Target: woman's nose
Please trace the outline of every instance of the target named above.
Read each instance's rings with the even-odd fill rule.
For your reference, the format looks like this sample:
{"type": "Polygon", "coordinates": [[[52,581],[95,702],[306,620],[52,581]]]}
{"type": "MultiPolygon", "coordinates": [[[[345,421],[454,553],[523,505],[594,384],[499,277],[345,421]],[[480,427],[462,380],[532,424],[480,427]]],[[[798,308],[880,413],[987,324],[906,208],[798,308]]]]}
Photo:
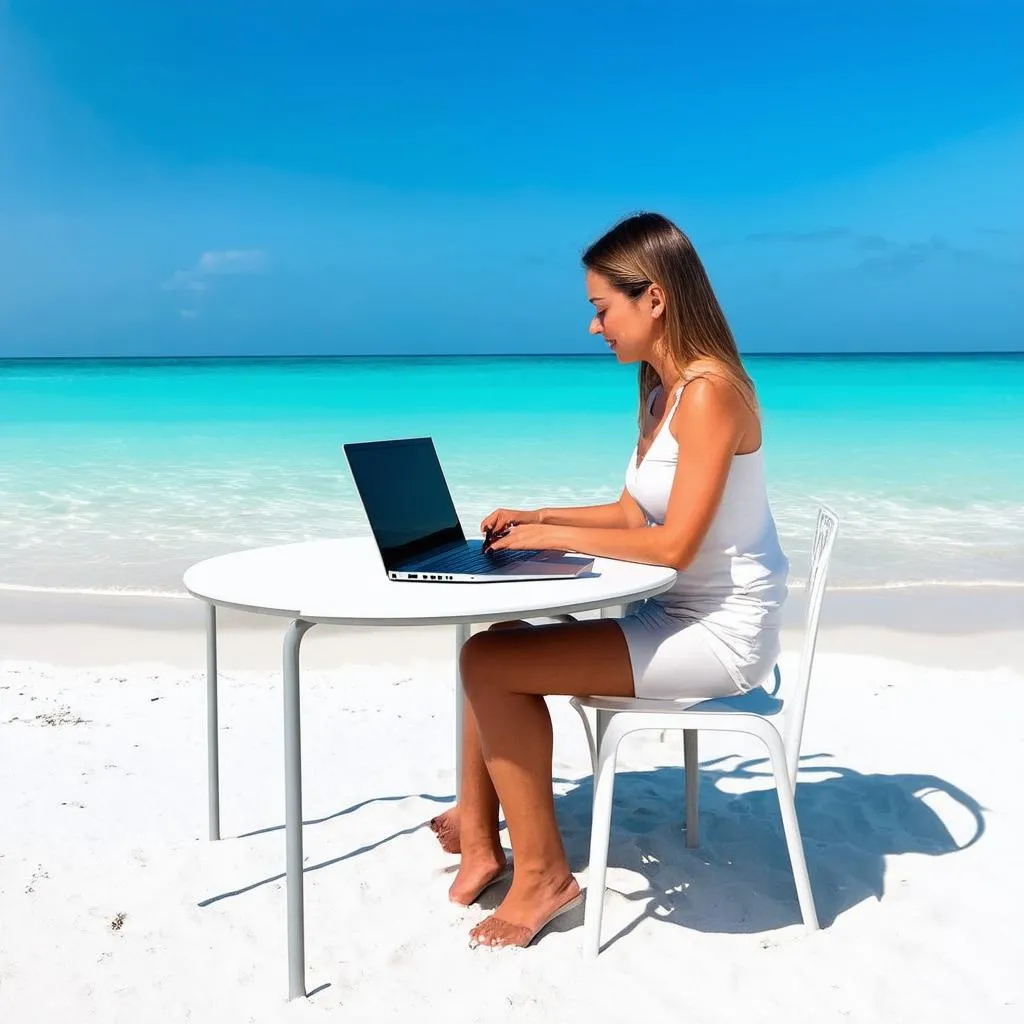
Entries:
{"type": "Polygon", "coordinates": [[[599,318],[596,316],[592,318],[589,327],[589,333],[592,335],[598,335],[603,333],[602,325],[599,318]]]}

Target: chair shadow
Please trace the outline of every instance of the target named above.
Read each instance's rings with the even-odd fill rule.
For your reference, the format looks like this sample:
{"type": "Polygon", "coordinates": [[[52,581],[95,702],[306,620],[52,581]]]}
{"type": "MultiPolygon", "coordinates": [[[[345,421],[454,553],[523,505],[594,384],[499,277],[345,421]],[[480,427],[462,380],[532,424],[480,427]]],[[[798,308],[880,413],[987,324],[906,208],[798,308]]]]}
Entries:
{"type": "MultiPolygon", "coordinates": [[[[638,877],[620,897],[644,905],[643,911],[617,938],[651,917],[703,932],[744,933],[768,931],[801,922],[775,785],[749,792],[729,792],[732,781],[773,778],[766,758],[742,760],[730,757],[702,763],[699,793],[699,847],[685,848],[683,774],[679,767],[616,773],[609,858],[608,892],[615,892],[615,868],[627,869],[638,877]]],[[[827,927],[841,914],[869,897],[881,900],[885,893],[885,856],[909,853],[937,856],[955,852],[977,843],[985,832],[984,808],[963,790],[935,776],[920,774],[864,774],[843,766],[810,764],[827,754],[803,757],[795,802],[820,926],[827,927]],[[958,844],[942,819],[923,798],[942,793],[966,811],[973,821],[973,836],[958,844]]],[[[588,865],[593,777],[588,777],[556,800],[556,812],[574,872],[588,865]]]]}
{"type": "MultiPolygon", "coordinates": [[[[641,912],[610,941],[623,937],[649,917],[695,930],[722,933],[750,933],[774,930],[801,921],[774,785],[766,758],[742,760],[730,757],[702,762],[700,785],[700,846],[686,849],[683,828],[683,772],[678,766],[617,773],[609,855],[609,895],[617,892],[616,868],[629,870],[636,881],[617,897],[638,904],[641,912]],[[768,788],[740,793],[729,792],[732,783],[764,779],[768,788]]],[[[803,756],[796,805],[820,924],[826,928],[841,914],[871,896],[880,901],[885,895],[885,856],[908,853],[938,856],[964,849],[980,840],[985,831],[984,808],[963,790],[935,776],[922,774],[864,774],[839,765],[813,763],[829,755],[803,756]],[[958,843],[939,815],[924,798],[941,793],[969,813],[975,832],[966,842],[958,843]]],[[[556,812],[572,870],[578,871],[588,866],[593,777],[554,780],[574,787],[555,798],[556,812]]],[[[302,870],[307,874],[368,853],[387,843],[425,828],[424,820],[302,870]]],[[[285,878],[283,872],[198,902],[202,908],[285,878]]],[[[416,794],[374,798],[305,824],[312,825],[354,812],[372,802],[405,800],[416,794]]],[[[499,900],[504,887],[495,887],[485,905],[499,900]]],[[[422,794],[425,799],[445,803],[451,798],[422,794]]],[[[283,827],[275,826],[245,834],[258,835],[283,827]]],[[[576,914],[563,928],[577,926],[576,914]]]]}

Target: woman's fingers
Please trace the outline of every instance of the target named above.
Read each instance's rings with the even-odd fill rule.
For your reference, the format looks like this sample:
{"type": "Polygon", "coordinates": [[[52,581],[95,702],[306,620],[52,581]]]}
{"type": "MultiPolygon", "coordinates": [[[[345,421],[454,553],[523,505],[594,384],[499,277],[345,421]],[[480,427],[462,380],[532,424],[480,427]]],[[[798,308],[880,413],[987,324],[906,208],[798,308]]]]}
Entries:
{"type": "Polygon", "coordinates": [[[489,550],[499,550],[511,547],[511,540],[513,532],[518,523],[510,520],[501,529],[494,532],[489,546],[489,550]]]}
{"type": "Polygon", "coordinates": [[[538,523],[537,513],[504,508],[499,508],[483,519],[480,525],[481,534],[497,533],[505,530],[509,527],[524,523],[538,523]]]}
{"type": "Polygon", "coordinates": [[[511,520],[513,513],[507,509],[497,509],[482,521],[481,526],[481,532],[485,533],[489,530],[494,531],[499,531],[505,528],[511,520]]]}

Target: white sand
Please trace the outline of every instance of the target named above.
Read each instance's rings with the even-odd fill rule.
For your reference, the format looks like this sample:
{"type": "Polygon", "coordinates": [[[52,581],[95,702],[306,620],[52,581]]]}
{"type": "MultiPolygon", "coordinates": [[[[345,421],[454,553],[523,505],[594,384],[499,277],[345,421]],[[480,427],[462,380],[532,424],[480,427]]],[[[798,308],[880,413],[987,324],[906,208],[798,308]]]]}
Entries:
{"type": "MultiPolygon", "coordinates": [[[[1024,836],[1024,808],[1016,773],[1022,759],[1024,702],[1020,633],[935,638],[866,631],[825,634],[812,692],[798,805],[823,931],[809,936],[801,928],[775,801],[756,744],[710,734],[702,738],[702,847],[687,851],[682,838],[681,736],[650,734],[627,741],[620,766],[604,934],[607,947],[595,965],[581,961],[579,917],[526,951],[469,950],[466,931],[485,911],[459,912],[445,901],[452,865],[423,825],[453,794],[450,637],[445,630],[353,638],[311,634],[303,686],[308,1000],[286,1003],[281,705],[275,629],[228,632],[222,650],[223,843],[206,842],[204,698],[201,637],[197,633],[91,626],[0,629],[0,835],[0,1021],[251,1022],[326,1019],[357,1021],[871,1021],[1019,1021],[1024,1011],[1019,955],[1024,886],[1017,865],[1024,836]]],[[[585,886],[591,787],[582,731],[564,700],[554,700],[558,808],[573,866],[585,886]]],[[[792,671],[798,636],[793,635],[782,666],[792,671]]]]}

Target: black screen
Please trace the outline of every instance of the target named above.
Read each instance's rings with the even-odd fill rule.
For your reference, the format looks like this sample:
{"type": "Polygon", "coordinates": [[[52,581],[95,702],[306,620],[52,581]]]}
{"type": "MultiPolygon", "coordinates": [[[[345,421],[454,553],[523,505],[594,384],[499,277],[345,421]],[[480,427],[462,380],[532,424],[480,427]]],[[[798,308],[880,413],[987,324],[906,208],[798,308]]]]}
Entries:
{"type": "Polygon", "coordinates": [[[390,570],[440,544],[465,540],[432,440],[428,438],[409,439],[344,445],[345,453],[372,531],[380,549],[385,568],[390,570]]]}

